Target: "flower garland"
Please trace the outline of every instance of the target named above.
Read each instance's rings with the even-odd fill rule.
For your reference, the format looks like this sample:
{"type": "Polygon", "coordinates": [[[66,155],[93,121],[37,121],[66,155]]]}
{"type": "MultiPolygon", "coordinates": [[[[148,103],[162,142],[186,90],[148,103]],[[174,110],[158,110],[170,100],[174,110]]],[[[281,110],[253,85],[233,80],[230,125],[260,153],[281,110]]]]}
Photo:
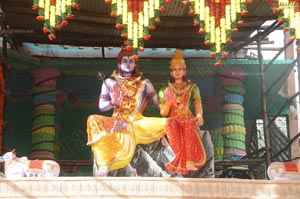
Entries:
{"type": "Polygon", "coordinates": [[[115,17],[116,19],[116,29],[121,30],[121,37],[127,40],[127,50],[133,50],[133,58],[138,61],[138,51],[144,51],[144,40],[148,41],[151,37],[149,30],[155,30],[155,23],[160,23],[160,13],[165,12],[165,5],[169,3],[169,0],[105,0],[106,4],[111,4],[111,11],[110,16],[115,17]]]}
{"type": "Polygon", "coordinates": [[[295,41],[296,39],[296,51],[300,53],[300,25],[299,27],[300,21],[300,0],[266,0],[269,2],[270,6],[272,9],[274,14],[278,15],[278,19],[277,20],[281,23],[283,23],[285,33],[286,32],[290,31],[290,36],[289,40],[291,41],[295,41]]]}
{"type": "Polygon", "coordinates": [[[222,58],[228,56],[226,49],[226,45],[232,42],[231,37],[231,32],[238,32],[238,26],[241,26],[243,23],[242,16],[247,15],[247,5],[251,4],[253,0],[183,0],[184,5],[189,6],[189,14],[194,16],[194,26],[199,26],[199,34],[204,34],[204,44],[210,47],[210,56],[216,59],[215,66],[222,66],[222,58]]]}
{"type": "Polygon", "coordinates": [[[44,21],[44,23],[43,32],[48,34],[48,39],[52,40],[56,39],[55,32],[55,30],[59,30],[68,23],[67,20],[72,18],[73,17],[72,12],[72,8],[76,9],[77,8],[78,8],[77,0],[33,0],[33,4],[32,9],[36,11],[38,11],[38,16],[35,18],[39,21],[44,21]]]}

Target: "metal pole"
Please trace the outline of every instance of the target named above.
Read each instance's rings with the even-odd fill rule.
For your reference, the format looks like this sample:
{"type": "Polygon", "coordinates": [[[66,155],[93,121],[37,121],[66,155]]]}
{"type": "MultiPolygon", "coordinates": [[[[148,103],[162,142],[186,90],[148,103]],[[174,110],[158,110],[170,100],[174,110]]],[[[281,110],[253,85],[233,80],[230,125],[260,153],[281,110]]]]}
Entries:
{"type": "Polygon", "coordinates": [[[263,58],[261,50],[261,33],[259,33],[259,35],[257,39],[258,55],[259,64],[261,83],[261,94],[262,112],[263,123],[264,133],[265,144],[266,154],[266,165],[267,167],[270,165],[271,161],[271,154],[270,139],[270,135],[268,125],[268,118],[266,105],[265,86],[264,73],[264,69],[263,58]]]}
{"type": "MultiPolygon", "coordinates": [[[[297,62],[296,60],[297,67],[298,77],[298,90],[300,90],[300,52],[297,52],[297,56],[296,54],[297,58],[297,62]]],[[[298,107],[299,109],[299,106],[298,107]]]]}

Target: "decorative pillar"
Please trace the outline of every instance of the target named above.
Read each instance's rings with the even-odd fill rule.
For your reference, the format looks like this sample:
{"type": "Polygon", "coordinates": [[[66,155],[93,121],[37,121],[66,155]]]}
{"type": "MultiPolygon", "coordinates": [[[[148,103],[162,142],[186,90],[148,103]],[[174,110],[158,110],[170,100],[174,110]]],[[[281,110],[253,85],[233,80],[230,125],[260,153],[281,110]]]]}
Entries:
{"type": "Polygon", "coordinates": [[[244,110],[243,103],[244,99],[243,95],[245,91],[243,87],[243,80],[246,74],[245,72],[239,69],[224,69],[219,73],[221,82],[220,81],[220,85],[222,90],[222,109],[223,127],[224,149],[224,160],[239,160],[246,155],[246,148],[245,144],[246,136],[246,131],[244,119],[244,110]]]}
{"type": "Polygon", "coordinates": [[[33,85],[34,83],[33,92],[33,121],[31,133],[32,133],[32,139],[30,159],[55,159],[54,152],[55,128],[55,119],[56,87],[56,79],[60,76],[60,72],[55,69],[49,69],[36,69],[32,71],[30,75],[33,77],[33,85]]]}

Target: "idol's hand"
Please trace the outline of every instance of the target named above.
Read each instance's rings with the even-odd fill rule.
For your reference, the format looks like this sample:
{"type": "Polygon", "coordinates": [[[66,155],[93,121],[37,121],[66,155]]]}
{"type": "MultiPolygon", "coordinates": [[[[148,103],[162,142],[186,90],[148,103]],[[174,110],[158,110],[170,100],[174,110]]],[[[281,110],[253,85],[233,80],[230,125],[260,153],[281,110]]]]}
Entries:
{"type": "Polygon", "coordinates": [[[199,125],[199,126],[203,126],[204,122],[203,118],[201,114],[197,114],[196,119],[199,125]]]}
{"type": "Polygon", "coordinates": [[[110,92],[111,100],[111,104],[115,106],[119,106],[121,104],[122,98],[123,97],[122,92],[117,85],[115,85],[111,88],[110,92]]]}
{"type": "Polygon", "coordinates": [[[169,88],[168,90],[167,88],[164,93],[165,97],[166,104],[167,102],[169,106],[170,106],[175,103],[176,103],[176,97],[174,93],[170,92],[169,88]]]}

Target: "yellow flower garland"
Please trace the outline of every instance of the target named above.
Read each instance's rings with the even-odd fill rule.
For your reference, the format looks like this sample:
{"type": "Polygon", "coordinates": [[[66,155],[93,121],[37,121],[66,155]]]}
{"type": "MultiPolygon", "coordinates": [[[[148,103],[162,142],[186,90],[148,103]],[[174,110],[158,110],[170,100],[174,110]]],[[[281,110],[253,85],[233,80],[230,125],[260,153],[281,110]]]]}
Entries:
{"type": "Polygon", "coordinates": [[[237,25],[242,23],[241,16],[246,14],[245,5],[251,4],[251,0],[207,0],[209,1],[201,0],[183,0],[184,5],[189,5],[189,14],[194,14],[194,25],[200,25],[199,30],[200,35],[205,33],[205,40],[204,38],[205,45],[210,45],[211,56],[216,58],[216,66],[220,66],[222,64],[220,58],[227,56],[226,48],[226,44],[231,42],[231,32],[237,32],[237,25]],[[225,16],[221,16],[222,13],[225,16]]]}
{"type": "Polygon", "coordinates": [[[273,12],[274,14],[278,14],[278,21],[283,22],[284,27],[284,31],[289,31],[290,33],[290,39],[291,41],[296,40],[296,51],[300,52],[300,25],[299,27],[300,19],[300,2],[297,0],[279,0],[274,2],[270,0],[266,0],[270,3],[270,6],[272,6],[273,12]]]}
{"type": "Polygon", "coordinates": [[[134,51],[133,58],[138,59],[137,53],[144,50],[144,40],[150,40],[149,30],[153,30],[155,28],[154,23],[160,22],[160,12],[164,11],[163,4],[167,4],[168,0],[163,1],[161,0],[143,0],[143,3],[139,0],[106,0],[106,4],[107,3],[111,4],[111,16],[116,17],[117,24],[115,28],[122,29],[121,34],[122,38],[127,39],[127,48],[134,51]],[[137,18],[134,18],[134,13],[137,13],[137,18]],[[132,7],[127,7],[130,5],[132,7]]]}
{"type": "Polygon", "coordinates": [[[49,33],[48,37],[51,41],[52,40],[56,38],[55,34],[55,30],[60,29],[62,26],[67,24],[66,21],[67,18],[71,18],[72,16],[71,12],[71,8],[76,8],[78,7],[77,0],[34,0],[33,3],[32,9],[38,11],[38,16],[35,18],[40,21],[44,21],[44,25],[43,30],[44,33],[49,33]]]}

